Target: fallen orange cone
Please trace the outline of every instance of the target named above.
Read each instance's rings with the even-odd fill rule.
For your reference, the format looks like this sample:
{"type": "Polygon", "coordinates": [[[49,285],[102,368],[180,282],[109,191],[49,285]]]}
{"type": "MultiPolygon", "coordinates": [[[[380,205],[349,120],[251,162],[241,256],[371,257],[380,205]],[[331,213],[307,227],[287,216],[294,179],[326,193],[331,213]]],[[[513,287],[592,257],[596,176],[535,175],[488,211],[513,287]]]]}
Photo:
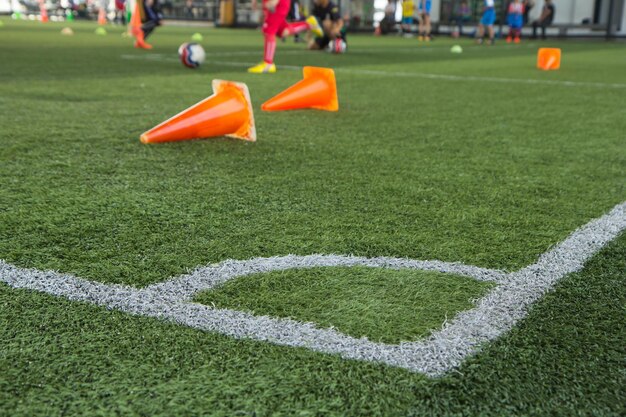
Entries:
{"type": "Polygon", "coordinates": [[[544,70],[557,70],[560,68],[561,54],[561,49],[557,48],[540,48],[538,52],[537,63],[537,68],[544,70]]]}
{"type": "Polygon", "coordinates": [[[148,144],[204,138],[226,136],[249,141],[256,141],[256,134],[253,113],[249,94],[247,86],[242,83],[218,80],[213,80],[212,86],[214,91],[213,95],[178,114],[141,135],[140,139],[142,143],[148,144]]]}
{"type": "Polygon", "coordinates": [[[314,67],[304,67],[303,70],[304,79],[295,84],[262,104],[262,110],[267,111],[277,111],[310,108],[329,111],[338,111],[339,108],[335,76],[333,69],[314,67]]]}

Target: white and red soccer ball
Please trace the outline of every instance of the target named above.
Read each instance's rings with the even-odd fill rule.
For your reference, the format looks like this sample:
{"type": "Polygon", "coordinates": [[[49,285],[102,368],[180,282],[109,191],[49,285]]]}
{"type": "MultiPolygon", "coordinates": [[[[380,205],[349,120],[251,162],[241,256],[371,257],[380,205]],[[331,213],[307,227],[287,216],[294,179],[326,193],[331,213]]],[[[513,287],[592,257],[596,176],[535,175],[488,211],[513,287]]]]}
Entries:
{"type": "Polygon", "coordinates": [[[346,52],[347,47],[347,43],[343,39],[339,38],[334,38],[336,39],[331,40],[327,47],[327,51],[330,53],[337,54],[342,54],[346,52]]]}
{"type": "Polygon", "coordinates": [[[200,44],[187,42],[181,45],[178,50],[179,57],[183,65],[189,68],[196,68],[205,61],[206,55],[204,50],[200,44]]]}

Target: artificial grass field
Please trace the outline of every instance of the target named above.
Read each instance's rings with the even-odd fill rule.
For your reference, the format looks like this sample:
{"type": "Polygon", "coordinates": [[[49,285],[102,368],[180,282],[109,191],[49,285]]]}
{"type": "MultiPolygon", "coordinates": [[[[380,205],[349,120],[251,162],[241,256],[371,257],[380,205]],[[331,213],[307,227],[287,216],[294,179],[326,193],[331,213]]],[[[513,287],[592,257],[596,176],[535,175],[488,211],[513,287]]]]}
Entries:
{"type": "MultiPolygon", "coordinates": [[[[222,260],[291,254],[329,253],[445,260],[507,270],[523,268],[580,226],[626,199],[626,53],[626,44],[569,41],[478,47],[463,39],[464,54],[450,55],[451,41],[443,38],[426,45],[396,37],[351,36],[349,53],[341,56],[309,52],[290,41],[277,46],[278,75],[247,75],[245,66],[261,60],[261,36],[257,31],[202,29],[208,62],[197,70],[187,70],[177,61],[176,50],[197,28],[162,27],[153,36],[154,51],[135,51],[117,28],[109,28],[109,36],[94,35],[95,24],[75,23],[73,37],[60,36],[62,25],[2,20],[0,46],[0,259],[19,266],[58,270],[93,280],[143,286],[222,260]],[[215,78],[247,82],[255,108],[258,143],[219,139],[153,146],[140,145],[138,137],[144,131],[211,94],[210,81],[215,78]],[[341,108],[338,113],[314,112],[262,113],[259,104],[301,78],[301,71],[280,66],[326,65],[336,69],[341,108]],[[546,73],[533,68],[538,46],[562,47],[562,70],[546,73]]],[[[624,415],[625,353],[626,239],[622,236],[594,258],[584,271],[565,278],[554,291],[537,304],[522,324],[440,380],[398,369],[259,342],[233,339],[0,285],[0,415],[479,415],[624,415]]],[[[262,288],[266,314],[282,314],[348,327],[357,335],[372,331],[358,320],[362,310],[347,308],[328,323],[292,300],[288,313],[271,286],[262,288]]],[[[355,271],[324,276],[346,297],[362,291],[349,275],[355,271]]],[[[403,292],[363,292],[365,300],[376,301],[376,307],[403,301],[403,292]]],[[[247,278],[230,282],[237,296],[253,297],[260,284],[247,278]]],[[[422,335],[442,324],[421,317],[411,335],[422,335]]],[[[307,298],[306,276],[292,271],[284,274],[307,298]]],[[[432,300],[446,300],[446,286],[430,286],[416,279],[433,293],[432,300]]],[[[468,293],[458,306],[443,307],[450,314],[468,307],[476,296],[468,293]]],[[[408,302],[396,308],[402,314],[412,307],[408,302]]],[[[379,281],[386,271],[374,271],[379,281]]]]}
{"type": "Polygon", "coordinates": [[[366,336],[370,340],[393,344],[417,339],[426,335],[455,313],[473,307],[473,300],[483,297],[493,285],[454,275],[435,272],[382,270],[362,267],[354,268],[322,268],[298,269],[245,276],[226,283],[217,289],[204,291],[195,298],[199,303],[275,317],[288,317],[303,322],[313,322],[323,327],[334,327],[343,333],[356,337],[366,336]]]}

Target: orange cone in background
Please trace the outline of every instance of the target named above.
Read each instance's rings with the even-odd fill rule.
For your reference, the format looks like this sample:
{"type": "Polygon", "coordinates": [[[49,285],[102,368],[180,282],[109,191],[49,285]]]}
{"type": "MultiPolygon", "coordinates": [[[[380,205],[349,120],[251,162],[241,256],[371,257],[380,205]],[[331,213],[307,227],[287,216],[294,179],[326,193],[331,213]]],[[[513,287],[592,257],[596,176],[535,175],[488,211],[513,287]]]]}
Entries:
{"type": "Polygon", "coordinates": [[[242,83],[218,80],[213,80],[212,86],[214,91],[213,95],[178,114],[141,135],[140,139],[142,143],[147,144],[226,136],[253,142],[256,141],[256,134],[252,106],[247,86],[242,83]]]}
{"type": "Polygon", "coordinates": [[[267,111],[277,111],[310,108],[329,111],[338,111],[339,108],[335,76],[333,69],[314,67],[304,67],[303,70],[304,79],[295,84],[262,104],[262,110],[267,111]]]}
{"type": "Polygon", "coordinates": [[[145,42],[143,30],[141,29],[142,25],[141,11],[139,1],[135,1],[134,11],[132,12],[129,27],[129,31],[132,36],[136,39],[134,44],[135,48],[152,49],[152,45],[145,42]]]}
{"type": "Polygon", "coordinates": [[[46,9],[45,6],[44,0],[40,0],[39,2],[40,12],[40,18],[42,23],[46,23],[49,22],[49,17],[46,9]]]}
{"type": "Polygon", "coordinates": [[[106,25],[107,23],[106,14],[104,8],[100,8],[99,10],[98,17],[98,25],[106,25]]]}
{"type": "Polygon", "coordinates": [[[544,70],[557,70],[560,68],[561,54],[561,49],[557,48],[540,48],[538,52],[537,63],[537,68],[544,70]]]}
{"type": "Polygon", "coordinates": [[[139,7],[139,2],[136,0],[134,8],[132,12],[129,27],[129,31],[133,36],[137,37],[141,33],[143,39],[143,34],[141,30],[141,17],[139,7]]]}

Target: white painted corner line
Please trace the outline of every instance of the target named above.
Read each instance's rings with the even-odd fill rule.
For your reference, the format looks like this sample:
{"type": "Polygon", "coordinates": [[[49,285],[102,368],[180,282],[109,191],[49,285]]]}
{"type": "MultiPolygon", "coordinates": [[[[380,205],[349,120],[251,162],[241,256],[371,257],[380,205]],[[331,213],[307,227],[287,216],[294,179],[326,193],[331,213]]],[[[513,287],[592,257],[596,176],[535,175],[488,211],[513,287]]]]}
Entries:
{"type": "Polygon", "coordinates": [[[56,272],[18,268],[0,260],[0,281],[12,287],[34,290],[76,301],[81,301],[141,316],[154,317],[205,331],[219,333],[236,338],[252,339],[287,346],[307,348],[319,352],[340,355],[345,358],[381,363],[437,377],[458,366],[469,356],[477,352],[484,344],[501,336],[527,315],[529,307],[553,287],[559,279],[583,268],[586,261],[626,229],[626,201],[613,208],[610,212],[578,229],[565,240],[541,256],[537,262],[516,272],[509,273],[460,264],[437,261],[424,261],[383,257],[372,258],[338,255],[283,256],[239,261],[227,260],[218,265],[198,269],[192,273],[141,289],[127,286],[99,283],[56,272]],[[310,323],[302,323],[292,320],[253,315],[245,312],[215,308],[191,302],[193,296],[200,291],[208,290],[231,279],[252,274],[296,268],[327,267],[348,267],[357,266],[380,268],[424,270],[458,274],[479,280],[495,282],[496,286],[471,309],[460,313],[443,327],[424,340],[391,345],[353,338],[332,329],[321,329],[310,323]]]}

